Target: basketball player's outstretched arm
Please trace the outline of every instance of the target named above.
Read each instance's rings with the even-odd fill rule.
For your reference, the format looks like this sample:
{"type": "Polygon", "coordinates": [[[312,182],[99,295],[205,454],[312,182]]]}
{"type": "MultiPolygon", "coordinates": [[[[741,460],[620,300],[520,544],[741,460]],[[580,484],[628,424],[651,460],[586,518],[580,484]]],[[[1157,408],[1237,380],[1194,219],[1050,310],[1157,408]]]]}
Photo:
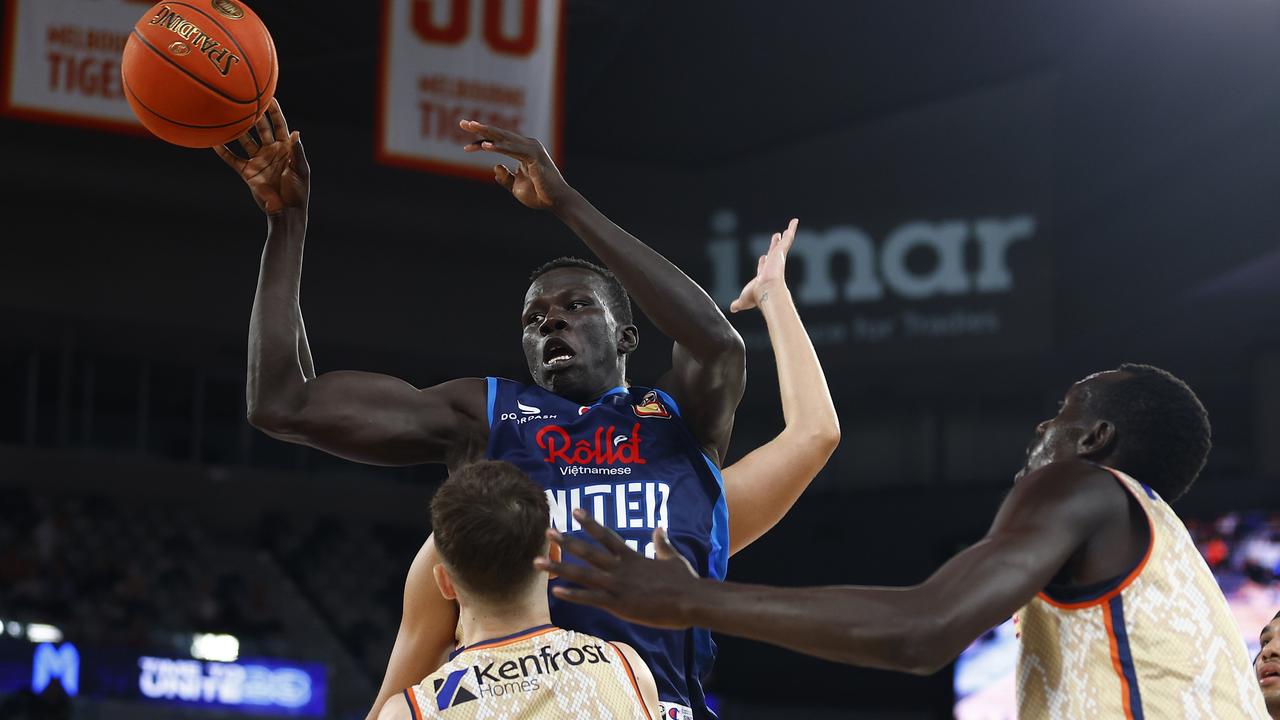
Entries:
{"type": "Polygon", "coordinates": [[[736,553],[771,529],[789,510],[830,458],[840,440],[839,422],[821,365],[800,319],[785,280],[785,259],[794,239],[798,220],[792,219],[784,232],[774,234],[767,254],[759,258],[757,273],[729,308],[734,313],[758,306],[766,321],[776,361],[785,427],[779,435],[723,470],[726,498],[729,508],[730,553],[736,553]]]}
{"type": "MultiPolygon", "coordinates": [[[[455,645],[458,610],[456,602],[443,597],[433,575],[434,566],[442,562],[431,534],[419,551],[412,563],[405,582],[401,620],[396,638],[378,694],[366,720],[378,718],[379,709],[388,704],[394,707],[401,691],[420,682],[443,664],[455,645]]],[[[400,704],[407,710],[407,704],[400,700],[400,704]]]]}
{"type": "Polygon", "coordinates": [[[1112,522],[1127,522],[1128,506],[1121,496],[1125,492],[1108,473],[1086,462],[1053,463],[1021,479],[1003,504],[987,536],[951,559],[923,583],[910,587],[857,587],[779,588],[700,580],[659,529],[653,534],[658,559],[650,560],[634,552],[616,535],[577,510],[575,516],[600,545],[548,531],[565,552],[585,559],[590,565],[563,564],[540,559],[537,566],[583,587],[556,587],[553,592],[563,599],[600,607],[632,622],[670,628],[698,627],[778,645],[803,653],[842,663],[929,675],[945,666],[982,633],[1004,621],[1034,597],[1096,530],[1112,522]]]}
{"type": "Polygon", "coordinates": [[[422,390],[396,378],[382,374],[346,371],[315,374],[299,303],[304,241],[307,225],[310,171],[299,135],[291,132],[275,100],[255,126],[259,138],[247,134],[238,140],[248,159],[241,159],[222,146],[216,153],[241,176],[268,220],[268,231],[250,323],[247,391],[248,417],[254,426],[279,439],[307,445],[356,461],[386,465],[399,465],[423,462],[458,462],[482,454],[487,432],[484,380],[477,378],[457,380],[422,390]]]}
{"type": "Polygon", "coordinates": [[[519,162],[514,174],[502,165],[495,166],[495,179],[527,207],[552,210],[618,278],[640,308],[661,332],[674,340],[672,369],[658,383],[679,402],[682,415],[700,443],[718,463],[723,461],[732,428],[734,415],[745,385],[745,350],[743,341],[708,294],[667,259],[609,220],[564,180],[542,144],[535,139],[473,121],[462,120],[459,127],[479,138],[467,146],[467,151],[490,151],[507,155],[519,162]]]}

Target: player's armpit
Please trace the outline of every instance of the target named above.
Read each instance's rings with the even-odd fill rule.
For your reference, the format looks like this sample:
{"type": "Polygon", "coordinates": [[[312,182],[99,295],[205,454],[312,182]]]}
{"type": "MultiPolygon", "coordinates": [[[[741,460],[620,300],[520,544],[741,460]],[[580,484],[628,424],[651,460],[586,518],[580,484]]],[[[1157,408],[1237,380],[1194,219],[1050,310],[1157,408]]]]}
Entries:
{"type": "Polygon", "coordinates": [[[698,442],[719,466],[723,463],[733,428],[735,412],[745,390],[745,347],[735,331],[732,338],[724,341],[719,352],[700,359],[678,341],[672,345],[672,366],[659,380],[657,386],[670,395],[678,403],[681,416],[698,442]]]}
{"type": "Polygon", "coordinates": [[[661,717],[656,682],[651,671],[641,657],[630,645],[620,642],[610,642],[624,658],[629,666],[642,702],[648,712],[650,718],[656,720],[661,717]]]}
{"type": "Polygon", "coordinates": [[[390,700],[390,705],[395,705],[396,694],[420,682],[443,664],[455,644],[458,615],[458,604],[441,596],[433,574],[433,569],[441,560],[431,535],[416,555],[406,578],[401,622],[378,695],[368,716],[368,720],[377,718],[378,709],[390,700]]]}
{"type": "Polygon", "coordinates": [[[400,379],[381,374],[352,371],[336,371],[323,374],[306,382],[289,405],[261,409],[250,415],[250,422],[275,438],[307,445],[353,461],[379,465],[404,465],[429,462],[459,463],[483,456],[488,429],[485,381],[479,377],[454,380],[421,390],[400,379]]]}

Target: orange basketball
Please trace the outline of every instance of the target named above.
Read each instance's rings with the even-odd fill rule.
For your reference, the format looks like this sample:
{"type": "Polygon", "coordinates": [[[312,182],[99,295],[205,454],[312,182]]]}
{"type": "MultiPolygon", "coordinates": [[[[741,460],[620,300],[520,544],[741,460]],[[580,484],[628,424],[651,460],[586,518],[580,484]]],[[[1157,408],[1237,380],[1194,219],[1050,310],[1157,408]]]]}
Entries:
{"type": "Polygon", "coordinates": [[[192,0],[188,2],[159,2],[136,23],[124,49],[122,63],[123,90],[134,112],[144,126],[163,140],[186,147],[201,148],[224,144],[243,134],[264,112],[274,94],[278,72],[277,57],[271,35],[255,13],[238,0],[192,0]]]}

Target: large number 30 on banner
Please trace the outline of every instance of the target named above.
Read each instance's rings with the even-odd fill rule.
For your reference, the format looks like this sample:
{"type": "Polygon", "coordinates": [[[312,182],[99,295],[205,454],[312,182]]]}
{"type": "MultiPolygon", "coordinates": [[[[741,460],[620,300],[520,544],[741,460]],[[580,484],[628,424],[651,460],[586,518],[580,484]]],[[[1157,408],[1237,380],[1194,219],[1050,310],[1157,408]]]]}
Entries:
{"type": "Polygon", "coordinates": [[[489,153],[466,154],[461,149],[471,138],[458,130],[458,119],[465,118],[499,126],[542,140],[554,158],[559,156],[562,82],[563,0],[384,0],[381,50],[378,159],[382,162],[474,177],[492,178],[492,166],[500,159],[489,153]]]}
{"type": "Polygon", "coordinates": [[[155,0],[4,0],[3,88],[0,92],[0,109],[4,114],[42,122],[54,122],[142,132],[141,128],[124,97],[119,66],[123,46],[136,21],[155,0]]]}

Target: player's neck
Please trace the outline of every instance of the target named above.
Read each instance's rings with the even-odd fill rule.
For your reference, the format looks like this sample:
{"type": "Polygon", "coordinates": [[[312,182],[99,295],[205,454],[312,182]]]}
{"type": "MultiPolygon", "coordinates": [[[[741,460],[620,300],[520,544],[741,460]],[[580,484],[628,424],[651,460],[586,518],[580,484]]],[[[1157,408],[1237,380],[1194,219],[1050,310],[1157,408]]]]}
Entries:
{"type": "Polygon", "coordinates": [[[461,644],[465,646],[516,634],[533,627],[551,624],[545,584],[539,593],[527,595],[507,603],[495,604],[468,602],[460,605],[461,644]]]}

